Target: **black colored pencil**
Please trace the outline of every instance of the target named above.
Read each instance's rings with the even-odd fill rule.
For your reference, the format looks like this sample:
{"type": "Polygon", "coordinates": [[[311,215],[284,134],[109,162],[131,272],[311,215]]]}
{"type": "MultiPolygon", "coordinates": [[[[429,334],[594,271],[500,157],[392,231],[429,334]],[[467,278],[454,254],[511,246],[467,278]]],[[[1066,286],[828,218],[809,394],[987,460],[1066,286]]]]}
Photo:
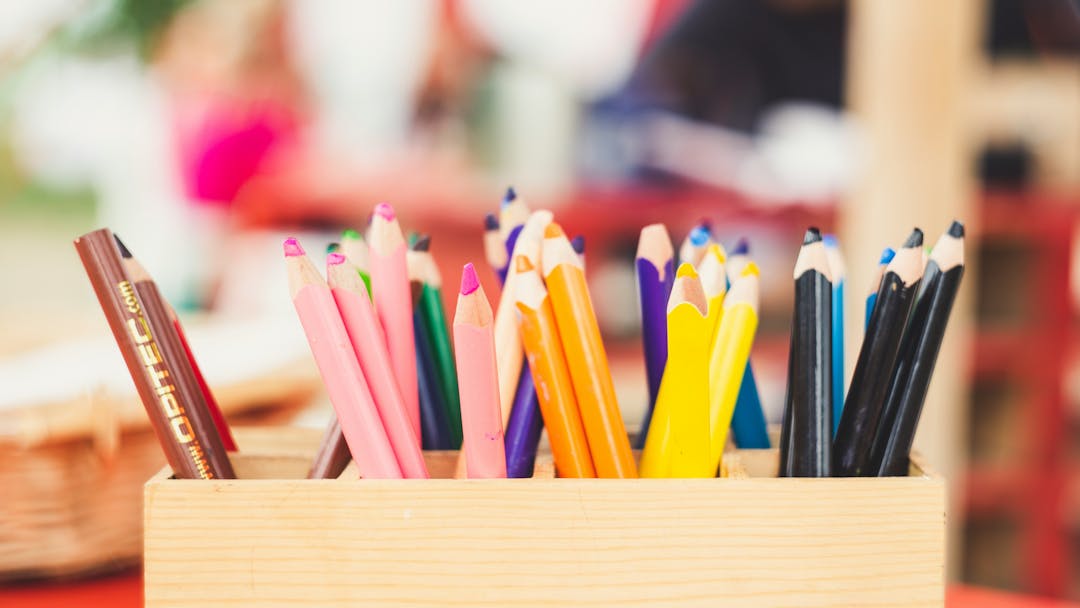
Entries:
{"type": "Polygon", "coordinates": [[[828,261],[820,232],[814,227],[807,230],[795,267],[795,304],[792,327],[787,411],[789,427],[785,453],[781,456],[791,477],[829,477],[831,462],[830,453],[832,430],[832,332],[831,326],[832,286],[828,261]]]}
{"type": "Polygon", "coordinates": [[[833,473],[838,476],[869,476],[877,474],[870,465],[870,453],[879,422],[892,371],[896,362],[899,346],[924,270],[922,244],[924,234],[916,227],[887,267],[882,279],[877,298],[858,358],[833,446],[833,473]]]}
{"type": "Polygon", "coordinates": [[[931,254],[919,298],[915,304],[910,322],[902,340],[896,365],[892,375],[871,453],[871,465],[879,476],[907,476],[909,468],[909,454],[949,317],[964,271],[964,226],[955,220],[946,233],[940,237],[931,254]]]}

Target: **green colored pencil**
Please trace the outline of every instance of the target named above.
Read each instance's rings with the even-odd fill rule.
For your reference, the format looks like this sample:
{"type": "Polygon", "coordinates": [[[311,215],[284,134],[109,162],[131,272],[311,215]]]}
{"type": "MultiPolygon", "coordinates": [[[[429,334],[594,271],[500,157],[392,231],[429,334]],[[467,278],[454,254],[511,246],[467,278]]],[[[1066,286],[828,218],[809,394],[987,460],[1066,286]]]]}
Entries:
{"type": "Polygon", "coordinates": [[[369,250],[368,245],[360,234],[356,230],[350,229],[345,229],[342,233],[340,241],[340,248],[348,260],[356,266],[363,281],[370,297],[372,297],[369,257],[369,250]]]}

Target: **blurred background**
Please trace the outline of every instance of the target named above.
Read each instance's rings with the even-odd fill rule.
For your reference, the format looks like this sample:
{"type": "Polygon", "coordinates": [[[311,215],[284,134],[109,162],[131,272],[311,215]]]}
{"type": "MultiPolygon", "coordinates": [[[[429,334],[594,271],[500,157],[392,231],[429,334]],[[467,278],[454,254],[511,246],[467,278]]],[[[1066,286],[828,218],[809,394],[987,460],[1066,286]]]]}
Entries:
{"type": "MultiPolygon", "coordinates": [[[[950,481],[950,580],[1032,594],[1080,600],[1080,365],[1075,344],[1080,267],[1076,232],[1080,201],[1080,2],[1073,0],[606,0],[515,3],[490,0],[19,0],[0,3],[0,450],[3,454],[0,535],[0,580],[83,574],[137,561],[139,488],[124,490],[132,509],[76,507],[73,492],[93,493],[101,480],[143,480],[163,463],[70,240],[103,225],[121,235],[191,326],[195,351],[233,423],[324,425],[330,413],[288,297],[280,254],[281,238],[292,234],[321,249],[347,227],[362,227],[376,202],[392,202],[407,230],[432,233],[432,250],[451,286],[465,261],[482,261],[482,220],[511,184],[534,208],[550,207],[569,232],[587,239],[588,273],[629,428],[638,428],[646,398],[632,260],[640,227],[662,220],[678,243],[694,223],[707,218],[724,245],[746,236],[764,280],[762,326],[752,355],[767,415],[778,422],[783,401],[791,301],[791,266],[807,224],[837,232],[848,267],[848,376],[861,339],[861,307],[882,247],[895,246],[917,224],[932,243],[954,217],[968,224],[968,273],[927,403],[916,445],[950,481]],[[32,513],[45,470],[69,498],[51,498],[62,522],[32,513]],[[124,527],[102,552],[102,535],[101,525],[124,527]],[[37,535],[16,533],[29,520],[37,535]],[[43,551],[42,533],[57,544],[43,551]]],[[[498,293],[493,276],[484,276],[488,293],[498,293]]]]}

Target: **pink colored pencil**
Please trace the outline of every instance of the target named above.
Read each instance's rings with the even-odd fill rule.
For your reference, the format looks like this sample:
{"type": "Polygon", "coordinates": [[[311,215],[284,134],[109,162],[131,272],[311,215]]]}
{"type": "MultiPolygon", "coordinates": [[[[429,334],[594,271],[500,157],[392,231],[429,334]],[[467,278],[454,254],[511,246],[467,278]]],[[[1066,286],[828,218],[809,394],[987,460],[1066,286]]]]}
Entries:
{"type": "Polygon", "coordinates": [[[419,446],[421,435],[421,428],[411,294],[407,271],[406,258],[407,247],[393,208],[385,203],[380,203],[375,209],[369,234],[372,290],[378,318],[385,333],[387,348],[396,380],[419,446]]]}
{"type": "Polygon", "coordinates": [[[405,409],[404,401],[394,377],[389,355],[384,340],[370,338],[380,335],[378,321],[364,283],[355,265],[347,261],[344,255],[333,253],[327,257],[327,279],[333,296],[365,378],[368,382],[386,434],[390,441],[403,475],[407,478],[429,478],[420,445],[405,409]]]}
{"type": "Polygon", "coordinates": [[[296,309],[353,458],[357,463],[362,478],[402,478],[402,473],[357,359],[350,342],[344,325],[328,286],[311,262],[296,239],[290,238],[283,243],[291,295],[296,309]]]}
{"type": "Polygon", "coordinates": [[[458,374],[467,476],[471,478],[506,478],[506,466],[502,418],[497,379],[492,310],[480,284],[472,263],[464,266],[453,327],[455,352],[458,374]]]}

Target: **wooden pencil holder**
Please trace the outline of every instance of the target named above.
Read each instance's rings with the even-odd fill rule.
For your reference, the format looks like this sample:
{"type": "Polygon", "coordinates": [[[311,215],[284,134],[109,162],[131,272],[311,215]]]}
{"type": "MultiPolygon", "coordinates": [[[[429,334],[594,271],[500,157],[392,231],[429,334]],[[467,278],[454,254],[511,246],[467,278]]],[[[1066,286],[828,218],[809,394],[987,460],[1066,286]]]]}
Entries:
{"type": "MultiPolygon", "coordinates": [[[[319,434],[278,428],[280,451],[236,454],[232,459],[240,480],[215,481],[175,480],[166,468],[145,485],[145,597],[147,606],[247,606],[297,604],[316,606],[548,606],[559,605],[666,606],[942,606],[944,599],[945,527],[945,483],[915,459],[909,478],[776,479],[776,451],[740,451],[727,458],[728,479],[555,480],[550,465],[539,464],[536,478],[525,480],[356,480],[352,470],[337,480],[304,480],[319,434]]],[[[431,453],[427,457],[432,476],[449,478],[456,453],[431,453]]]]}

